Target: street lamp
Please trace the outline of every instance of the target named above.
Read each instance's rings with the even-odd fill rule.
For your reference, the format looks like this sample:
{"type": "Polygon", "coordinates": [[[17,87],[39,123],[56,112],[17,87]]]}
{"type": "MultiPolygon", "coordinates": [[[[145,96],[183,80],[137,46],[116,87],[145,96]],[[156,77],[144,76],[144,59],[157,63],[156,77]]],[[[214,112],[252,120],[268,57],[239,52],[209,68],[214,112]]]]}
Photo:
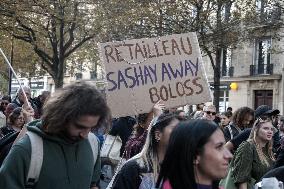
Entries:
{"type": "Polygon", "coordinates": [[[235,82],[233,82],[230,84],[230,88],[235,91],[238,89],[238,84],[235,82]]]}

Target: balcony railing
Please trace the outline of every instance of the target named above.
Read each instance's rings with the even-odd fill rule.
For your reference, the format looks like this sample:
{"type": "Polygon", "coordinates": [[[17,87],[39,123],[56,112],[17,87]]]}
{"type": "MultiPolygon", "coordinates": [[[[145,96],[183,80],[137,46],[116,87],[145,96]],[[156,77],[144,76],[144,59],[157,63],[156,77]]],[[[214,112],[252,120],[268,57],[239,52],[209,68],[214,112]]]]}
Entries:
{"type": "Polygon", "coordinates": [[[250,65],[250,75],[258,75],[265,74],[272,75],[273,73],[273,64],[260,64],[256,65],[250,65]]]}
{"type": "Polygon", "coordinates": [[[281,19],[281,9],[282,8],[274,6],[276,7],[266,8],[267,9],[263,11],[265,12],[258,13],[260,14],[259,16],[261,17],[259,17],[261,22],[263,23],[263,22],[267,24],[268,23],[276,23],[280,21],[281,19]]]}
{"type": "Polygon", "coordinates": [[[258,10],[254,16],[246,21],[245,23],[244,21],[245,26],[250,27],[256,28],[257,27],[273,26],[277,25],[281,23],[282,9],[281,7],[277,6],[273,7],[269,7],[271,8],[266,7],[262,10],[258,10]]]}

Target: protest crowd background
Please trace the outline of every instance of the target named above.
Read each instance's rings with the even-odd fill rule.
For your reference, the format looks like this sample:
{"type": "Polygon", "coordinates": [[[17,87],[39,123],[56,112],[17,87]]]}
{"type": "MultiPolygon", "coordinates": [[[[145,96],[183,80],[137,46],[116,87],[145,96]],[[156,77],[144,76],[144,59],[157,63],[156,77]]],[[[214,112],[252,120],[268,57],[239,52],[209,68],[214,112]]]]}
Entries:
{"type": "MultiPolygon", "coordinates": [[[[284,118],[277,109],[273,109],[266,105],[261,105],[255,110],[248,107],[242,107],[236,110],[229,108],[224,112],[217,112],[215,106],[209,103],[196,104],[193,112],[184,112],[183,107],[167,108],[160,100],[146,113],[130,116],[114,118],[107,117],[108,112],[106,104],[97,107],[97,111],[105,111],[100,113],[95,111],[95,115],[101,115],[105,120],[94,120],[100,122],[99,127],[90,127],[90,131],[96,135],[99,142],[98,148],[112,151],[112,155],[102,152],[96,161],[100,161],[100,168],[96,167],[96,176],[94,186],[104,188],[109,184],[114,188],[196,188],[242,188],[245,184],[245,188],[252,188],[254,184],[267,177],[276,177],[279,181],[283,181],[284,147],[284,118]],[[104,147],[104,141],[111,142],[113,146],[109,147],[104,147]]],[[[8,95],[1,97],[1,124],[0,157],[1,161],[0,178],[1,188],[23,188],[27,183],[23,177],[27,170],[21,170],[23,166],[27,169],[27,164],[21,165],[27,156],[22,154],[23,158],[15,157],[16,154],[25,153],[20,147],[25,148],[26,143],[20,142],[13,145],[16,138],[11,139],[4,145],[3,141],[8,137],[20,132],[30,119],[31,114],[34,118],[45,116],[44,111],[61,96],[64,97],[65,90],[51,98],[49,93],[45,92],[37,98],[30,98],[28,87],[24,87],[33,113],[26,107],[21,105],[24,101],[20,89],[15,99],[11,100],[8,95]]],[[[40,175],[35,186],[44,184],[50,176],[46,172],[40,175]]],[[[84,87],[94,87],[82,82],[69,85],[69,90],[77,86],[80,91],[84,87]]],[[[88,114],[92,115],[90,111],[83,107],[89,105],[80,103],[87,100],[76,99],[79,107],[88,114]]],[[[29,123],[28,130],[32,131],[31,127],[41,128],[36,121],[29,123]]],[[[71,146],[77,142],[76,138],[69,141],[71,146]]],[[[69,184],[56,184],[55,187],[65,187],[69,184]]],[[[53,134],[48,134],[48,130],[44,130],[45,135],[58,136],[53,134]]],[[[81,181],[72,181],[73,187],[81,181]]],[[[41,169],[47,171],[44,162],[41,169]]],[[[75,93],[70,93],[74,98],[78,98],[75,93]]],[[[91,100],[95,100],[101,95],[96,91],[98,96],[91,100]]],[[[75,121],[78,127],[84,127],[79,123],[75,121]]],[[[86,91],[81,91],[82,96],[86,91]]],[[[69,102],[64,100],[63,104],[69,102]]],[[[44,137],[44,141],[49,140],[44,137]]]]}
{"type": "MultiPolygon", "coordinates": [[[[16,77],[19,87],[13,97],[8,94],[1,94],[0,103],[0,189],[23,189],[27,188],[42,189],[261,189],[283,189],[284,175],[284,122],[283,105],[275,106],[277,102],[282,103],[279,96],[283,94],[284,81],[280,87],[280,75],[267,77],[269,81],[258,81],[258,77],[239,84],[240,91],[245,91],[246,102],[253,98],[250,93],[255,89],[262,89],[273,83],[273,92],[277,97],[271,105],[262,102],[259,96],[256,107],[252,109],[252,104],[245,106],[238,106],[237,92],[233,93],[235,98],[233,108],[227,106],[226,94],[223,90],[225,105],[221,111],[216,95],[220,90],[220,81],[214,80],[214,87],[209,84],[201,50],[205,44],[197,31],[204,31],[207,27],[194,31],[176,32],[177,34],[146,36],[135,38],[121,37],[118,42],[106,38],[96,45],[96,58],[100,58],[102,69],[102,85],[99,89],[97,82],[82,79],[65,84],[63,80],[63,68],[54,62],[62,63],[82,44],[95,35],[87,36],[87,31],[79,38],[74,39],[75,22],[68,20],[69,31],[61,29],[59,33],[69,35],[69,40],[57,42],[56,35],[49,34],[54,47],[64,51],[58,52],[53,48],[54,54],[60,54],[59,58],[50,56],[43,51],[39,50],[40,46],[33,47],[37,53],[41,53],[42,62],[47,61],[47,70],[51,72],[54,86],[53,91],[43,90],[40,95],[32,96],[31,86],[22,85],[20,80],[16,77]],[[55,73],[60,69],[62,73],[55,73]]],[[[268,60],[270,55],[265,45],[271,45],[271,41],[264,44],[263,40],[255,47],[259,52],[257,60],[268,60]]],[[[231,83],[230,87],[233,91],[238,89],[238,85],[230,78],[234,69],[231,65],[224,65],[227,79],[231,83]]],[[[217,51],[213,56],[208,49],[207,54],[211,56],[211,60],[226,59],[228,55],[218,46],[213,46],[217,51]]],[[[22,37],[28,42],[37,39],[29,29],[29,35],[22,37]]],[[[0,47],[1,54],[16,76],[12,66],[0,47]]],[[[82,17],[80,26],[87,30],[89,26],[82,17]]],[[[257,68],[265,65],[265,70],[274,66],[261,63],[257,68]]],[[[255,74],[256,68],[251,65],[250,74],[255,74]]],[[[78,5],[74,10],[86,10],[78,5]]],[[[59,13],[59,21],[63,17],[64,11],[59,13]]],[[[56,27],[58,23],[50,21],[50,25],[56,27]]],[[[216,40],[211,36],[210,45],[216,40]]],[[[25,23],[20,21],[19,27],[23,27],[25,23]]],[[[80,17],[89,14],[85,11],[80,17]]],[[[262,90],[255,90],[256,95],[262,90]]],[[[6,7],[11,4],[7,0],[6,7]]],[[[281,73],[284,77],[284,68],[281,73]]],[[[74,17],[79,16],[75,12],[74,17]]],[[[265,76],[269,75],[269,69],[265,76]]]]}

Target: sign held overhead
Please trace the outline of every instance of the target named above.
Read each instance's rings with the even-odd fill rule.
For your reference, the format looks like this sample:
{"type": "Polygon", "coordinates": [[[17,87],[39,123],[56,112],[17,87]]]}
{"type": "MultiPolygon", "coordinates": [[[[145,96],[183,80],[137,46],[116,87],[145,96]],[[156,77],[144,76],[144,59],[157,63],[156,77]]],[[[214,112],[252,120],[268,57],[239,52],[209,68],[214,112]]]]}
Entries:
{"type": "Polygon", "coordinates": [[[135,115],[141,113],[149,112],[152,106],[161,99],[167,107],[175,107],[190,104],[195,104],[203,102],[211,101],[209,87],[203,67],[202,60],[197,38],[195,33],[187,33],[185,34],[178,34],[154,38],[148,38],[130,40],[114,42],[100,43],[99,46],[101,58],[105,68],[108,85],[106,90],[108,102],[114,117],[130,115],[135,115]]]}

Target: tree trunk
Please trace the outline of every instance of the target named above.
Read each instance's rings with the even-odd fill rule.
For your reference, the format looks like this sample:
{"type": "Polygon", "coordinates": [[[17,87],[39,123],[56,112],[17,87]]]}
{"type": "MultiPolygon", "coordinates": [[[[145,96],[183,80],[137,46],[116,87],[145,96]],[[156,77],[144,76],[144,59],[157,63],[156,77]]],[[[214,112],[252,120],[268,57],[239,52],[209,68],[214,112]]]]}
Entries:
{"type": "Polygon", "coordinates": [[[219,111],[219,105],[220,89],[220,78],[221,62],[221,56],[222,50],[221,48],[217,48],[216,53],[214,73],[214,98],[213,103],[216,107],[216,111],[219,111]]]}
{"type": "Polygon", "coordinates": [[[53,77],[54,82],[55,84],[55,88],[62,88],[63,86],[63,73],[62,76],[53,77]]]}
{"type": "Polygon", "coordinates": [[[63,67],[64,63],[64,59],[55,59],[54,62],[55,66],[56,64],[57,66],[52,67],[52,70],[54,74],[51,74],[55,84],[55,88],[62,88],[64,83],[64,71],[63,67]]]}

